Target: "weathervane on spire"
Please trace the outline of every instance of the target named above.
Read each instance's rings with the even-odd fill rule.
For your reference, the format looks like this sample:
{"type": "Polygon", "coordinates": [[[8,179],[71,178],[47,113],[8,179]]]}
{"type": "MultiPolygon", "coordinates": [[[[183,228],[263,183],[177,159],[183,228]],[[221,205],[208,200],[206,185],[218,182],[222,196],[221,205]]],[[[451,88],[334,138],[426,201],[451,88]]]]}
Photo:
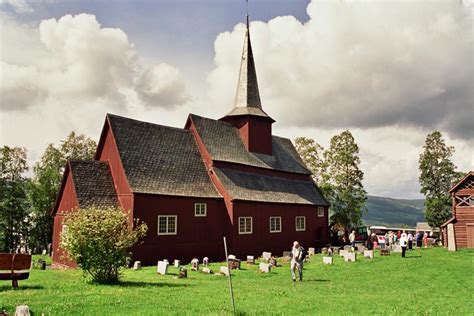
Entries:
{"type": "Polygon", "coordinates": [[[249,11],[248,0],[246,0],[246,20],[247,30],[249,27],[249,11]]]}

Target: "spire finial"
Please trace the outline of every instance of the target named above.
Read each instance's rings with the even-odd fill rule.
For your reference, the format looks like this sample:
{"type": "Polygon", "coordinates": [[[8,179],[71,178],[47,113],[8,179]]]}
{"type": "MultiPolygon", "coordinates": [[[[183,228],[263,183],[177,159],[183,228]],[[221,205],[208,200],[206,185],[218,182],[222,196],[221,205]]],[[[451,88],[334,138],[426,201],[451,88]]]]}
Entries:
{"type": "Polygon", "coordinates": [[[248,30],[249,28],[249,11],[248,0],[246,0],[246,24],[248,30]]]}

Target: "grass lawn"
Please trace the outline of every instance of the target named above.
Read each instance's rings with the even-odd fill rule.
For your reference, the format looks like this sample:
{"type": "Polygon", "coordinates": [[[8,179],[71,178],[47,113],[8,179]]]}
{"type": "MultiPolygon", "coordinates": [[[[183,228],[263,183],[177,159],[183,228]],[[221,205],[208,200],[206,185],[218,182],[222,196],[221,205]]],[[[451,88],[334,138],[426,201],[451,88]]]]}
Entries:
{"type": "MultiPolygon", "coordinates": [[[[453,253],[441,248],[410,251],[404,260],[397,254],[387,257],[376,256],[374,260],[360,258],[356,263],[347,263],[337,256],[333,266],[323,266],[321,254],[314,257],[304,266],[304,282],[292,283],[288,264],[275,268],[268,274],[259,273],[256,267],[243,263],[241,271],[233,271],[233,282],[237,311],[242,314],[309,314],[332,315],[350,314],[409,315],[474,315],[474,251],[464,250],[453,253]]],[[[35,315],[74,315],[78,314],[93,315],[221,314],[231,313],[227,278],[188,270],[188,279],[176,279],[177,269],[172,266],[169,270],[172,274],[165,276],[156,275],[156,267],[146,267],[140,271],[126,270],[121,285],[95,285],[85,281],[80,270],[32,270],[29,280],[20,281],[20,289],[13,290],[9,281],[0,282],[0,307],[13,314],[16,305],[27,304],[35,315]]],[[[214,272],[219,270],[219,264],[210,264],[214,272]]]]}

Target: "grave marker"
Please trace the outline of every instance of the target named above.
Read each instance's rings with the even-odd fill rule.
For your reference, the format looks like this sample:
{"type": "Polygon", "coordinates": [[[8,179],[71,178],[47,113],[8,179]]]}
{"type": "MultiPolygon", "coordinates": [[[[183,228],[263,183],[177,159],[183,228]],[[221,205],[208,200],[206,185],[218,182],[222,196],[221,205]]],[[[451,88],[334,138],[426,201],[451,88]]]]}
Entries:
{"type": "Polygon", "coordinates": [[[209,264],[209,258],[208,257],[204,257],[203,260],[203,264],[206,268],[209,264]]]}
{"type": "Polygon", "coordinates": [[[226,275],[224,276],[229,276],[229,271],[228,267],[224,266],[221,266],[220,269],[220,273],[226,275]]]}
{"type": "Polygon", "coordinates": [[[315,254],[315,249],[314,247],[310,247],[309,249],[308,247],[308,255],[310,256],[314,256],[315,254]]]}
{"type": "Polygon", "coordinates": [[[197,258],[193,258],[191,262],[191,270],[196,271],[200,270],[199,269],[199,260],[197,258]]]}
{"type": "Polygon", "coordinates": [[[141,268],[141,261],[135,261],[134,264],[133,269],[136,270],[141,270],[142,266],[141,268]]]}
{"type": "Polygon", "coordinates": [[[158,261],[157,269],[157,273],[159,273],[161,275],[166,275],[168,269],[169,263],[163,260],[164,261],[158,261]]]}
{"type": "Polygon", "coordinates": [[[364,257],[371,259],[375,258],[374,257],[374,251],[372,250],[364,250],[364,257]]]}
{"type": "Polygon", "coordinates": [[[180,267],[178,278],[187,278],[187,269],[184,267],[180,267]]]}
{"type": "Polygon", "coordinates": [[[269,262],[267,261],[271,258],[272,254],[271,252],[264,252],[262,253],[262,257],[265,261],[269,262]]]}
{"type": "Polygon", "coordinates": [[[255,264],[255,260],[254,256],[247,256],[247,264],[253,264],[251,265],[255,264]]]}
{"type": "Polygon", "coordinates": [[[259,269],[261,272],[268,273],[271,271],[271,265],[266,263],[261,262],[259,265],[259,269]]]}
{"type": "Polygon", "coordinates": [[[339,256],[341,256],[345,257],[346,254],[350,252],[346,250],[340,250],[339,252],[339,256]]]}
{"type": "Polygon", "coordinates": [[[329,257],[325,256],[324,258],[323,256],[323,263],[326,264],[332,265],[333,263],[333,257],[329,257]]]}
{"type": "Polygon", "coordinates": [[[355,262],[356,260],[357,255],[356,253],[348,252],[344,257],[345,261],[348,262],[355,262]]]}
{"type": "Polygon", "coordinates": [[[174,260],[174,267],[179,268],[180,266],[180,260],[174,260]]]}

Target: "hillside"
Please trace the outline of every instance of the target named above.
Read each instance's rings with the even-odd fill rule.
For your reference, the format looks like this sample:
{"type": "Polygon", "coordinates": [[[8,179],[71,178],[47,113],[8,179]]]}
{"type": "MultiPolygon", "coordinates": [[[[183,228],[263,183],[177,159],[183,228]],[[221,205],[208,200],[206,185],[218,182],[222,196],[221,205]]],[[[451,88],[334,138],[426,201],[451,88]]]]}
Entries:
{"type": "Polygon", "coordinates": [[[408,225],[410,227],[415,227],[417,222],[424,222],[423,206],[424,200],[422,199],[409,200],[405,199],[398,199],[374,196],[369,196],[366,205],[368,212],[363,215],[363,222],[367,224],[377,225],[394,226],[408,225]]]}

